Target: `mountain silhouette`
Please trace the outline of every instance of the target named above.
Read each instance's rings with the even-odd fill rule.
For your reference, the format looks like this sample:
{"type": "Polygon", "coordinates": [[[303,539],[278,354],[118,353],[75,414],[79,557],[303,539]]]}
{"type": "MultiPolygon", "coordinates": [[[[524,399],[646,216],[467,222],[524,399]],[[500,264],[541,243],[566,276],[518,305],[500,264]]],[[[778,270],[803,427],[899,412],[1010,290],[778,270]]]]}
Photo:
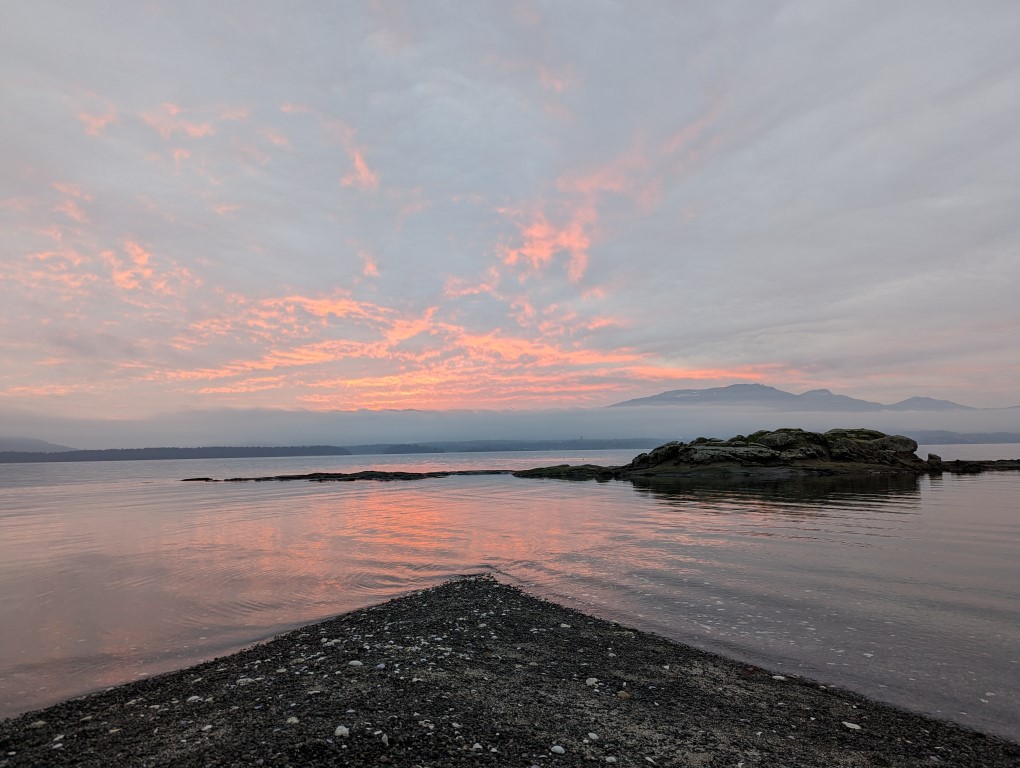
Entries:
{"type": "Polygon", "coordinates": [[[810,411],[871,412],[887,410],[900,411],[941,411],[958,409],[975,410],[971,407],[946,400],[940,400],[927,397],[914,397],[892,404],[885,404],[832,393],[829,389],[816,389],[796,394],[758,383],[699,389],[671,390],[647,397],[633,399],[613,404],[607,407],[652,406],[696,406],[700,405],[757,407],[777,410],[810,411]]]}

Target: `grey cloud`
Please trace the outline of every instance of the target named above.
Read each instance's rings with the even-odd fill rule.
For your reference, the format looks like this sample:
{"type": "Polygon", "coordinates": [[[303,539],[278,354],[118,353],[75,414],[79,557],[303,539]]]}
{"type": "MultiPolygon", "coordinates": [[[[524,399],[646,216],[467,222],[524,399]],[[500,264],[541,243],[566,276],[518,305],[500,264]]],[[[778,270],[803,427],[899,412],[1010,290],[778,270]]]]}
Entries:
{"type": "MultiPolygon", "coordinates": [[[[160,268],[186,267],[204,282],[154,317],[117,307],[109,287],[92,287],[71,321],[56,297],[0,287],[5,304],[57,327],[79,321],[116,325],[126,363],[141,349],[159,350],[167,366],[218,366],[253,353],[250,347],[225,337],[193,351],[170,349],[167,340],[194,322],[242,311],[222,296],[349,295],[414,316],[436,305],[442,318],[480,335],[498,329],[542,340],[534,327],[519,327],[511,304],[522,297],[558,319],[576,313],[572,337],[594,351],[637,350],[661,367],[718,369],[773,364],[790,379],[809,374],[818,387],[859,379],[855,395],[904,394],[929,385],[968,390],[992,403],[1008,402],[1020,360],[1008,330],[1020,324],[1012,286],[1020,285],[1020,190],[1018,185],[1020,94],[1020,9],[1013,3],[775,2],[536,3],[534,25],[511,4],[227,3],[12,2],[0,39],[9,102],[0,134],[8,150],[1,196],[32,199],[27,214],[2,208],[5,260],[47,248],[76,248],[92,256],[137,240],[160,268]],[[577,285],[568,279],[564,248],[539,275],[500,263],[504,247],[522,245],[522,231],[540,212],[560,226],[581,206],[591,206],[589,267],[577,285]],[[144,118],[177,103],[177,120],[212,125],[215,132],[195,138],[178,129],[167,140],[144,118]],[[79,226],[59,212],[53,181],[78,183],[93,199],[80,202],[90,221],[79,226]],[[498,295],[444,296],[452,277],[469,284],[487,280],[493,267],[500,271],[498,295]],[[379,178],[377,190],[343,186],[356,151],[379,178]],[[601,171],[619,175],[621,183],[583,192],[563,182],[601,171]],[[108,111],[117,118],[92,137],[76,115],[108,111]],[[68,228],[59,245],[38,232],[53,220],[68,228]],[[361,275],[366,252],[378,263],[378,279],[361,275]],[[588,333],[582,325],[601,316],[618,322],[588,333]],[[227,108],[246,108],[245,120],[223,120],[227,108]],[[664,150],[684,130],[686,139],[672,155],[664,150]],[[287,102],[309,108],[309,113],[280,111],[287,102]],[[277,146],[266,131],[288,138],[290,146],[277,146]],[[606,291],[598,300],[582,294],[595,286],[606,291]]],[[[634,396],[667,387],[634,381],[634,396]]],[[[182,406],[194,393],[180,388],[168,395],[182,406]]],[[[3,332],[25,336],[32,323],[3,332]]]]}

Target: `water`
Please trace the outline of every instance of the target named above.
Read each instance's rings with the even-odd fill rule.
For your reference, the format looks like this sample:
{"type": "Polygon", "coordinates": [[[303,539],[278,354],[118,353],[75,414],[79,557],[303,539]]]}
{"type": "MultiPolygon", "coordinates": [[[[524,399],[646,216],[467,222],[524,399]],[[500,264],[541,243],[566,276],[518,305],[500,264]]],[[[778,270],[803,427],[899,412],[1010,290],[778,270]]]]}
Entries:
{"type": "MultiPolygon", "coordinates": [[[[197,484],[178,481],[189,476],[227,477],[380,468],[412,470],[531,467],[555,462],[624,464],[634,451],[563,454],[517,453],[0,465],[0,716],[12,715],[85,692],[221,655],[278,632],[462,574],[483,571],[587,611],[777,670],[802,675],[984,730],[1020,740],[1020,473],[840,481],[828,479],[730,487],[520,480],[505,476],[454,477],[410,482],[197,484]]],[[[925,446],[944,457],[1014,457],[1020,446],[925,446]]]]}

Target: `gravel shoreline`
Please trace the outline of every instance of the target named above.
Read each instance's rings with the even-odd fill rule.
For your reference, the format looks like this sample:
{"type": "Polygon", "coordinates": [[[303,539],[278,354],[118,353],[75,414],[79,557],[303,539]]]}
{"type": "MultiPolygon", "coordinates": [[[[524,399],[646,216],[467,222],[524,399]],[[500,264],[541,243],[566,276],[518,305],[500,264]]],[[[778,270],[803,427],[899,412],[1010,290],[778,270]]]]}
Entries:
{"type": "Polygon", "coordinates": [[[185,669],[79,698],[0,722],[0,766],[286,766],[383,765],[427,768],[464,765],[509,766],[607,764],[626,766],[1000,766],[1020,766],[1020,745],[898,709],[804,679],[782,676],[580,613],[483,576],[471,576],[301,628],[235,654],[185,669]]]}

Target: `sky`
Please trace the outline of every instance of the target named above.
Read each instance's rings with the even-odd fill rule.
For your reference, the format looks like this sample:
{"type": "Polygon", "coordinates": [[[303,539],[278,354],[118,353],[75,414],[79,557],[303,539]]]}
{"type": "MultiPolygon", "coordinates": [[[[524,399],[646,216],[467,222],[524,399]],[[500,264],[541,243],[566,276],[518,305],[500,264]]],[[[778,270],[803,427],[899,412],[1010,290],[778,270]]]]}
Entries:
{"type": "Polygon", "coordinates": [[[797,392],[818,387],[885,403],[921,394],[992,408],[1020,404],[1020,4],[1013,2],[783,2],[270,2],[65,2],[6,0],[0,14],[0,410],[55,418],[140,420],[189,409],[210,412],[593,408],[670,389],[759,382],[797,392]]]}

